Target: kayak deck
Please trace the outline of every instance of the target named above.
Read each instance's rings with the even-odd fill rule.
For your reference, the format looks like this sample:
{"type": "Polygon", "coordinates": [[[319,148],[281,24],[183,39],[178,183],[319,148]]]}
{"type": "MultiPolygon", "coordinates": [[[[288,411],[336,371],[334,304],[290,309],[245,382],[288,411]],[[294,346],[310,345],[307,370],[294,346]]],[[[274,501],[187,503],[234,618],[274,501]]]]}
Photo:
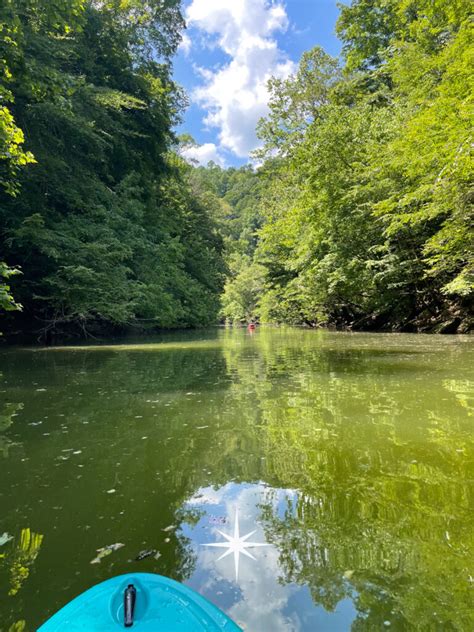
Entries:
{"type": "Polygon", "coordinates": [[[37,632],[104,632],[128,629],[140,632],[158,631],[163,632],[241,632],[241,630],[231,619],[203,597],[189,588],[173,580],[159,575],[147,573],[131,573],[112,578],[94,586],[71,601],[40,627],[37,632]],[[124,628],[124,595],[127,587],[132,584],[136,591],[136,597],[132,628],[124,628]]]}

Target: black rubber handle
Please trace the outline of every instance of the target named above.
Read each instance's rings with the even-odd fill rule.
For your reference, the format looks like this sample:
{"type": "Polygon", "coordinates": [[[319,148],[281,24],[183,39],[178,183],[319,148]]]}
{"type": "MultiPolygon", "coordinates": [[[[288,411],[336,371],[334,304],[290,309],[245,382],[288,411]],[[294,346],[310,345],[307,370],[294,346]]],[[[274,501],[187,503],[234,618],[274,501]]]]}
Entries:
{"type": "Polygon", "coordinates": [[[133,626],[133,620],[135,607],[136,595],[136,590],[133,584],[129,584],[124,593],[124,623],[125,627],[129,627],[133,626]]]}

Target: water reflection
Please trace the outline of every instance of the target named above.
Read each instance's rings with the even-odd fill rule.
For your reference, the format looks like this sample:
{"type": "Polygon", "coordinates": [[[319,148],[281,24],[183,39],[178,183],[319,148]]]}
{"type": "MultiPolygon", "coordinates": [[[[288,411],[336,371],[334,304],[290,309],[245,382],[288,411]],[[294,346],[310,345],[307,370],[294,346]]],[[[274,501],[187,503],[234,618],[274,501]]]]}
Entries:
{"type": "Polygon", "coordinates": [[[83,589],[112,575],[133,570],[158,572],[190,584],[225,610],[246,629],[261,632],[287,630],[473,629],[471,562],[473,549],[472,492],[473,346],[468,338],[331,334],[293,330],[258,330],[252,337],[243,331],[188,335],[165,343],[11,352],[1,361],[7,384],[0,410],[7,402],[22,401],[6,431],[10,444],[2,462],[0,531],[17,532],[26,523],[46,538],[17,597],[0,596],[0,610],[7,613],[8,626],[27,617],[31,630],[49,614],[83,589]],[[237,506],[242,534],[257,529],[252,539],[273,546],[251,550],[257,560],[241,558],[237,583],[232,555],[217,562],[218,551],[200,545],[222,540],[216,531],[231,532],[237,506]],[[98,550],[116,541],[125,545],[97,564],[90,565],[98,550]],[[138,552],[149,549],[161,553],[136,562],[138,552]]]}
{"type": "MultiPolygon", "coordinates": [[[[231,531],[233,517],[238,507],[241,533],[255,532],[251,539],[260,542],[265,542],[266,538],[261,521],[260,503],[268,496],[269,490],[265,485],[228,484],[218,489],[210,487],[198,490],[197,494],[186,502],[202,511],[202,516],[199,522],[193,526],[183,525],[183,531],[196,543],[197,567],[199,571],[191,578],[190,585],[211,600],[225,603],[228,612],[245,630],[301,630],[298,613],[294,612],[287,613],[288,603],[295,592],[295,587],[289,588],[275,581],[280,574],[279,551],[275,546],[259,550],[252,549],[255,560],[242,557],[237,581],[232,556],[219,560],[216,551],[201,546],[220,538],[213,519],[232,517],[228,522],[227,531],[231,531]]],[[[279,503],[295,494],[290,490],[272,490],[272,506],[277,509],[279,503]]]]}
{"type": "MultiPolygon", "coordinates": [[[[30,528],[23,528],[18,539],[5,532],[1,538],[0,569],[0,585],[8,590],[7,594],[9,598],[15,597],[23,587],[29,576],[34,563],[39,553],[43,540],[42,534],[32,532],[30,528]]],[[[26,621],[23,619],[12,622],[8,628],[8,632],[24,632],[26,629],[26,621]]]]}
{"type": "Polygon", "coordinates": [[[6,458],[8,456],[10,448],[15,444],[6,433],[8,429],[13,425],[14,418],[18,416],[23,407],[22,403],[5,402],[0,410],[0,455],[6,458]]]}

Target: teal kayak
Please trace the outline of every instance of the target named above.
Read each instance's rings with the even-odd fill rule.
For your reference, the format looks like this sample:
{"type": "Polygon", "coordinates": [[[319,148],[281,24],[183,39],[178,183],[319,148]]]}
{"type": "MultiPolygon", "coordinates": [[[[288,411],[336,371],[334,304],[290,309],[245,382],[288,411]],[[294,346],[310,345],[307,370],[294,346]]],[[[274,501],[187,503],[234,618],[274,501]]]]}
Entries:
{"type": "Polygon", "coordinates": [[[215,606],[203,597],[189,588],[175,581],[159,575],[146,573],[131,573],[112,578],[94,586],[71,601],[40,627],[37,632],[110,632],[128,628],[137,632],[241,632],[241,628],[215,606]]]}

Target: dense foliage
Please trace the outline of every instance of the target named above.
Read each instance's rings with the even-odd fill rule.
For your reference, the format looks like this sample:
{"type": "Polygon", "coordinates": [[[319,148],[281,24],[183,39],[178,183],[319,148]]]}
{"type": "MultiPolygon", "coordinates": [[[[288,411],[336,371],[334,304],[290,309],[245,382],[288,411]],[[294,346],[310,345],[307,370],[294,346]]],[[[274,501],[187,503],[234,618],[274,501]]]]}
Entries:
{"type": "MultiPolygon", "coordinates": [[[[176,141],[171,133],[185,99],[171,79],[170,57],[175,52],[183,25],[178,0],[154,0],[145,4],[138,0],[95,2],[83,0],[8,0],[0,10],[2,82],[1,92],[0,183],[2,187],[0,253],[6,264],[1,270],[2,276],[11,275],[10,267],[22,269],[12,282],[15,300],[23,305],[23,312],[5,325],[11,329],[33,329],[41,331],[103,331],[138,323],[159,326],[192,326],[216,320],[223,277],[222,241],[200,197],[192,193],[188,180],[190,167],[172,151],[176,141]]],[[[1,288],[2,303],[15,307],[5,283],[1,288]]]]}
{"type": "Polygon", "coordinates": [[[5,0],[0,9],[0,221],[0,309],[9,311],[2,329],[46,332],[111,330],[137,324],[161,327],[202,325],[220,318],[243,321],[255,318],[266,321],[412,330],[464,331],[470,328],[474,280],[472,213],[472,55],[469,3],[465,0],[357,0],[342,6],[337,31],[343,43],[343,59],[336,60],[317,47],[303,55],[296,75],[270,81],[270,111],[257,129],[263,145],[256,155],[259,168],[190,167],[181,157],[172,130],[187,99],[171,79],[171,58],[178,45],[183,24],[179,0],[105,0],[5,0]]]}
{"type": "Polygon", "coordinates": [[[219,227],[219,231],[224,240],[227,269],[227,278],[222,297],[221,317],[230,321],[250,321],[257,311],[260,298],[264,290],[265,270],[254,258],[255,252],[258,242],[258,232],[262,225],[260,206],[262,192],[259,175],[250,167],[224,169],[210,162],[208,167],[197,167],[192,175],[195,190],[206,196],[206,203],[219,227]]]}
{"type": "MultiPolygon", "coordinates": [[[[271,80],[270,115],[258,125],[263,147],[256,156],[264,162],[260,172],[260,214],[264,223],[252,263],[244,262],[246,272],[261,290],[251,315],[269,321],[403,329],[465,330],[470,327],[469,308],[472,303],[474,273],[472,219],[472,167],[470,148],[472,141],[472,48],[470,37],[470,4],[466,1],[356,0],[349,6],[342,6],[337,30],[344,44],[344,66],[317,47],[303,55],[298,72],[286,80],[271,80]]],[[[247,303],[248,283],[237,273],[226,286],[227,316],[241,319],[247,303]]]]}

